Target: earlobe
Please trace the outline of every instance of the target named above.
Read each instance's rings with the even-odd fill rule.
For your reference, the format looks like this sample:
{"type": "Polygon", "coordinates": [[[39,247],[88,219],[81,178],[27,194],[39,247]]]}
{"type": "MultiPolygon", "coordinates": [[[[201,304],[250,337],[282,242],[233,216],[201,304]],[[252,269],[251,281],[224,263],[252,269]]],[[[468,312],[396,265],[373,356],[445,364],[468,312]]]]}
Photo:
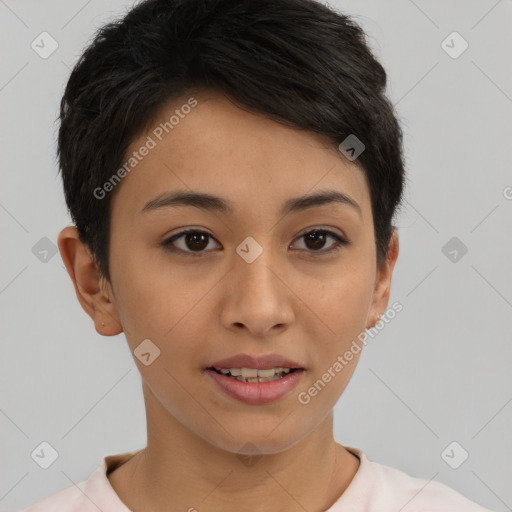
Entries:
{"type": "Polygon", "coordinates": [[[61,256],[75,288],[76,295],[83,309],[94,320],[96,331],[100,334],[107,336],[116,335],[123,331],[117,312],[115,304],[111,299],[107,284],[100,279],[97,266],[88,247],[80,241],[77,229],[73,226],[68,226],[59,233],[58,240],[58,245],[61,256]]]}

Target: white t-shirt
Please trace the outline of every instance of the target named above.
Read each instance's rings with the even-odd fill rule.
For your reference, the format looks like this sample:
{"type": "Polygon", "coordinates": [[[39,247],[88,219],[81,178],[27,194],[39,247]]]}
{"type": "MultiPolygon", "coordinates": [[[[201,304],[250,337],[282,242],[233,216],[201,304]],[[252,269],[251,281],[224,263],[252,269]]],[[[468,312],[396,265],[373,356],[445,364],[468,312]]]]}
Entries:
{"type": "MultiPolygon", "coordinates": [[[[346,490],[326,512],[492,512],[466,498],[462,495],[444,484],[437,481],[413,477],[397,469],[369,460],[361,449],[343,446],[360,459],[360,466],[346,490]]],[[[129,508],[123,503],[110,484],[107,475],[137,452],[132,452],[104,457],[99,466],[88,479],[40,500],[21,512],[99,512],[131,512],[129,508]]]]}

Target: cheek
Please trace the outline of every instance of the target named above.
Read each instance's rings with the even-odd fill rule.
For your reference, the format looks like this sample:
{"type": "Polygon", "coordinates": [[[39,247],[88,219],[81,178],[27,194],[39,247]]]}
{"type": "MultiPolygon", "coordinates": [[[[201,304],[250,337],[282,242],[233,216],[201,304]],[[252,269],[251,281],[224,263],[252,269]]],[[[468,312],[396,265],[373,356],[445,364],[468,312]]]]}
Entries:
{"type": "Polygon", "coordinates": [[[356,367],[363,348],[362,342],[371,301],[374,281],[374,276],[369,265],[365,267],[359,265],[339,273],[337,278],[331,277],[323,284],[312,289],[307,296],[309,308],[317,314],[307,313],[309,328],[308,338],[313,341],[309,351],[309,358],[312,363],[311,373],[301,390],[307,393],[306,400],[310,399],[310,406],[320,414],[322,410],[333,406],[346,387],[356,367]]]}
{"type": "MultiPolygon", "coordinates": [[[[175,388],[176,393],[180,388],[173,378],[180,382],[189,380],[191,371],[199,370],[203,361],[205,335],[208,331],[208,319],[211,323],[211,296],[208,291],[214,283],[207,285],[191,278],[189,273],[174,271],[171,264],[164,271],[157,265],[140,265],[133,256],[124,265],[119,275],[124,274],[118,288],[118,311],[129,347],[134,356],[142,376],[147,379],[153,389],[164,389],[175,388]],[[136,357],[142,342],[147,339],[157,347],[152,349],[159,355],[150,366],[146,366],[136,357]]],[[[151,350],[152,345],[147,343],[151,350]]]]}
{"type": "Polygon", "coordinates": [[[308,294],[308,301],[317,315],[308,312],[309,324],[308,338],[313,341],[309,349],[309,359],[312,363],[308,377],[299,390],[296,398],[300,408],[312,418],[320,418],[333,408],[347,386],[355,370],[363,348],[363,339],[361,335],[365,330],[373,283],[363,272],[354,271],[347,277],[336,280],[332,279],[329,283],[316,288],[316,292],[308,294]]]}
{"type": "Polygon", "coordinates": [[[116,240],[112,247],[111,254],[111,270],[116,296],[116,307],[126,334],[144,338],[153,336],[159,338],[174,325],[185,312],[187,289],[183,274],[170,264],[163,266],[158,249],[150,250],[139,248],[134,244],[128,245],[128,241],[116,240]],[[130,250],[123,250],[123,246],[130,247],[130,250]]]}
{"type": "Polygon", "coordinates": [[[367,317],[371,302],[374,286],[374,274],[370,268],[358,266],[350,268],[342,269],[337,276],[330,275],[324,282],[317,286],[309,286],[307,291],[303,290],[303,296],[307,297],[306,303],[314,314],[311,318],[317,318],[319,324],[316,328],[318,333],[320,329],[325,333],[325,337],[335,344],[341,343],[365,329],[367,317]]]}

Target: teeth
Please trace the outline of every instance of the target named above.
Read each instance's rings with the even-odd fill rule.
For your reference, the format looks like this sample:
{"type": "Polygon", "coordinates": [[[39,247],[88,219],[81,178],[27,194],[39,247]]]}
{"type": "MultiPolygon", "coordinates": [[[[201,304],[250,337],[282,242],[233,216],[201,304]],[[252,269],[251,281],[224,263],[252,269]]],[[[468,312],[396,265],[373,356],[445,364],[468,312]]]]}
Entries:
{"type": "Polygon", "coordinates": [[[258,376],[261,377],[271,377],[275,375],[276,371],[275,369],[261,369],[257,371],[258,376]]]}
{"type": "Polygon", "coordinates": [[[286,373],[286,374],[290,372],[290,368],[276,367],[278,368],[264,369],[241,368],[221,369],[220,368],[220,372],[225,375],[229,373],[233,376],[237,377],[242,375],[244,378],[259,377],[270,377],[278,373],[286,373]]]}
{"type": "Polygon", "coordinates": [[[240,381],[245,382],[264,382],[278,379],[289,373],[292,369],[281,367],[265,369],[241,368],[219,369],[223,375],[230,375],[240,381]]]}

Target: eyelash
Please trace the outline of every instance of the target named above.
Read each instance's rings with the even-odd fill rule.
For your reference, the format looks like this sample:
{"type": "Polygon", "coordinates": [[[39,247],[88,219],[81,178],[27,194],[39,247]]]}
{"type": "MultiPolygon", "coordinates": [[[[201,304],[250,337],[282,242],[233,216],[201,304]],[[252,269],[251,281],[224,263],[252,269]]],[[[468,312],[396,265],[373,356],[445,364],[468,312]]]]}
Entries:
{"type": "MultiPolygon", "coordinates": [[[[319,249],[318,251],[306,250],[313,257],[323,256],[327,254],[335,253],[342,249],[345,246],[351,243],[334,232],[324,229],[315,228],[308,231],[299,236],[298,239],[312,233],[321,233],[335,239],[336,243],[326,250],[319,249]]],[[[193,257],[204,257],[209,251],[196,252],[192,251],[186,251],[173,247],[172,243],[178,239],[190,233],[199,234],[203,234],[215,240],[213,236],[206,232],[196,229],[187,229],[176,234],[165,240],[161,244],[165,250],[175,253],[180,253],[183,255],[193,257]]]]}

